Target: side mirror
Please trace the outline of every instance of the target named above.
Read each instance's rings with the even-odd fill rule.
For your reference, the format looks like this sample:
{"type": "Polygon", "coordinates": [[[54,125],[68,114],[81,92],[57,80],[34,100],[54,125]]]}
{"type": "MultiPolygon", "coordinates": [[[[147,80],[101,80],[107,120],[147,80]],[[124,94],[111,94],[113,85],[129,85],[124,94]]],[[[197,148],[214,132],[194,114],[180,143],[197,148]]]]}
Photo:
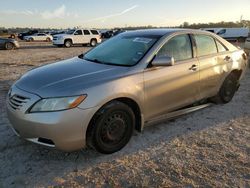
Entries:
{"type": "Polygon", "coordinates": [[[173,57],[165,56],[161,56],[159,57],[155,57],[152,63],[153,66],[173,66],[174,64],[174,59],[173,57]]]}

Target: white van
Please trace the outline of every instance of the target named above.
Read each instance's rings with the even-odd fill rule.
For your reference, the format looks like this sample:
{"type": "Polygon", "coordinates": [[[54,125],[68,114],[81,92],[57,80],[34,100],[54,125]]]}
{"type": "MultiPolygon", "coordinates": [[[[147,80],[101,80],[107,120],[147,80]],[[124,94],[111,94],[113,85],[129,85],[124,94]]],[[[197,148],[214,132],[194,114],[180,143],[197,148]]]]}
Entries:
{"type": "Polygon", "coordinates": [[[220,36],[225,39],[230,40],[232,40],[245,41],[245,40],[249,35],[249,28],[204,28],[200,29],[203,30],[207,31],[212,32],[220,36]]]}

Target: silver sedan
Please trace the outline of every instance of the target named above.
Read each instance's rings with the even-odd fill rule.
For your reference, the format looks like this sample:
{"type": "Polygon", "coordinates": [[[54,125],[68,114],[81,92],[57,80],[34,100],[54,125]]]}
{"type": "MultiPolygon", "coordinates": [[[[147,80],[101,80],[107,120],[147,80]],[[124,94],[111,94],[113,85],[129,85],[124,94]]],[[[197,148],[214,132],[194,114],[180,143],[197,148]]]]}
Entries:
{"type": "Polygon", "coordinates": [[[240,85],[239,83],[247,67],[247,58],[243,50],[238,49],[217,35],[203,31],[174,29],[157,29],[155,30],[147,30],[133,31],[120,34],[99,45],[88,52],[77,57],[34,69],[23,75],[11,88],[8,94],[7,101],[8,116],[14,132],[21,137],[32,142],[67,151],[78,150],[87,146],[91,147],[102,153],[113,153],[124,147],[129,141],[134,130],[142,131],[145,126],[195,110],[208,101],[212,101],[216,103],[229,103],[240,85]],[[196,108],[194,104],[200,105],[196,108]]]}

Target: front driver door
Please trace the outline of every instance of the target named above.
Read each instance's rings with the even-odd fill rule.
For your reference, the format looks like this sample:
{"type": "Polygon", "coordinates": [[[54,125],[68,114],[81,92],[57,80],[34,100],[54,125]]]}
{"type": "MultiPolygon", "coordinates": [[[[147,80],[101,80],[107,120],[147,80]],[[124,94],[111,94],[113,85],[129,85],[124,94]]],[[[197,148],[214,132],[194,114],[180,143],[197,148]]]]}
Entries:
{"type": "Polygon", "coordinates": [[[145,121],[149,120],[159,115],[170,112],[174,110],[185,106],[191,104],[199,99],[199,63],[197,59],[193,57],[193,52],[191,43],[190,36],[186,34],[175,36],[169,40],[167,42],[160,50],[156,56],[162,56],[166,55],[175,58],[175,65],[166,67],[155,67],[147,68],[144,73],[145,105],[145,121]]]}
{"type": "Polygon", "coordinates": [[[83,34],[82,30],[76,30],[73,37],[73,44],[82,44],[83,42],[83,34]]]}

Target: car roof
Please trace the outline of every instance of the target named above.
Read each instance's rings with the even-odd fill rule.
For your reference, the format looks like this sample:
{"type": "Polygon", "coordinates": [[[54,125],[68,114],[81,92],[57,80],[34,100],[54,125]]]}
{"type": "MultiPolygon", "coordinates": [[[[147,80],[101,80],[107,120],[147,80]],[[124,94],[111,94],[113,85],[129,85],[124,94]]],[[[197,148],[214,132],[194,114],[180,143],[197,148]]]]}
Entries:
{"type": "Polygon", "coordinates": [[[208,32],[206,31],[190,29],[171,28],[170,28],[166,29],[150,29],[138,30],[126,32],[121,34],[123,36],[134,37],[132,36],[151,37],[158,38],[175,33],[181,32],[196,33],[204,33],[208,34],[208,32]]]}

